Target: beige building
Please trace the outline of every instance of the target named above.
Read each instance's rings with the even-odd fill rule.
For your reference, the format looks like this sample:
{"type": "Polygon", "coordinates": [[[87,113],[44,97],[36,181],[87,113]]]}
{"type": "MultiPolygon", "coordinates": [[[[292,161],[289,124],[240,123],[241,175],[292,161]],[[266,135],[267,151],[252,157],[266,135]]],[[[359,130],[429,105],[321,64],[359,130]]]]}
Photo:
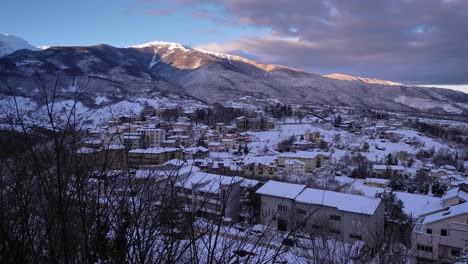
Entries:
{"type": "Polygon", "coordinates": [[[338,238],[344,241],[351,242],[362,240],[368,243],[373,243],[377,237],[383,235],[384,217],[384,204],[380,199],[356,195],[321,190],[308,188],[304,185],[279,182],[270,180],[255,192],[261,196],[261,224],[280,231],[289,231],[295,229],[299,229],[304,234],[311,234],[318,231],[323,231],[334,235],[338,238]]]}
{"type": "Polygon", "coordinates": [[[143,165],[159,165],[173,159],[183,159],[183,154],[179,148],[150,148],[146,149],[138,149],[130,150],[128,153],[129,167],[137,167],[143,165]]]}
{"type": "Polygon", "coordinates": [[[301,161],[292,159],[290,160],[285,160],[284,170],[284,174],[287,175],[293,175],[304,176],[305,174],[305,163],[301,161]]]}
{"type": "Polygon", "coordinates": [[[276,165],[259,162],[252,162],[241,166],[242,170],[244,176],[251,177],[272,177],[276,175],[276,165]]]}
{"type": "Polygon", "coordinates": [[[328,163],[331,158],[331,153],[325,152],[317,152],[301,151],[296,152],[288,153],[283,153],[278,156],[278,160],[277,162],[278,166],[283,167],[285,166],[285,161],[293,159],[303,162],[305,165],[305,172],[311,172],[316,169],[328,164],[328,163]]]}
{"type": "Polygon", "coordinates": [[[465,249],[468,242],[468,203],[463,203],[450,206],[441,211],[437,211],[431,214],[427,214],[419,223],[417,223],[412,235],[413,246],[412,251],[413,263],[455,263],[458,257],[464,254],[465,249]]]}
{"type": "Polygon", "coordinates": [[[141,144],[143,148],[146,148],[161,147],[162,141],[166,140],[165,139],[165,132],[163,129],[153,128],[148,128],[144,127],[146,128],[139,128],[137,129],[137,133],[141,134],[141,144]]]}

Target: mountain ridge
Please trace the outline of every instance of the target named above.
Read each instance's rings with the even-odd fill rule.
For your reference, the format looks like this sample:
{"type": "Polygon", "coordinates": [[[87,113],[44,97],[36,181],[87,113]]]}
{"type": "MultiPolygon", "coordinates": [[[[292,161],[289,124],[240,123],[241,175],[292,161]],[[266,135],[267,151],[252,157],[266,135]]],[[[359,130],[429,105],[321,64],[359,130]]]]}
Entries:
{"type": "MultiPolygon", "coordinates": [[[[415,87],[400,85],[388,85],[380,83],[367,83],[361,80],[337,80],[287,67],[260,63],[237,56],[201,51],[177,43],[157,42],[149,43],[120,48],[105,44],[90,46],[59,46],[37,51],[21,50],[0,58],[0,77],[15,85],[16,91],[32,97],[39,96],[30,91],[35,85],[31,79],[32,72],[28,64],[32,61],[40,74],[50,82],[58,73],[61,77],[60,86],[65,87],[72,86],[76,79],[94,76],[86,95],[88,101],[97,96],[106,96],[114,103],[128,98],[145,97],[150,98],[172,93],[195,98],[207,103],[226,103],[244,96],[252,96],[261,100],[276,99],[290,103],[366,107],[391,111],[427,112],[438,111],[463,115],[468,115],[468,94],[451,90],[415,87]]],[[[65,91],[62,97],[67,98],[72,96],[65,91]]]]}

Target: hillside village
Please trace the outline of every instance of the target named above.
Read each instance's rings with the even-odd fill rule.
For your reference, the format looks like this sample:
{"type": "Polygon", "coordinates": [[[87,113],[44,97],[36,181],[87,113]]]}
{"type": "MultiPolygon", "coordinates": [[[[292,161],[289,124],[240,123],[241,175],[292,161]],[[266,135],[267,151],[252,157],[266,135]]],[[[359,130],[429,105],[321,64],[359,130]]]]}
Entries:
{"type": "MultiPolygon", "coordinates": [[[[187,110],[177,108],[157,108],[143,109],[140,114],[114,116],[105,122],[89,128],[77,152],[81,158],[97,170],[105,168],[111,171],[127,170],[137,180],[148,179],[157,186],[154,203],[168,191],[167,181],[174,182],[174,191],[184,198],[186,207],[198,206],[194,213],[201,219],[220,219],[227,228],[223,236],[226,240],[233,231],[246,232],[253,236],[262,232],[269,234],[265,247],[285,245],[291,248],[304,248],[306,238],[311,239],[310,230],[324,230],[343,243],[373,245],[390,230],[402,229],[400,236],[407,236],[406,248],[413,263],[453,263],[467,261],[468,213],[468,140],[466,124],[427,118],[415,118],[409,115],[343,107],[339,108],[290,105],[274,102],[258,107],[238,102],[225,106],[206,107],[187,110]],[[298,224],[306,231],[296,232],[298,224]]],[[[184,232],[181,226],[177,232],[184,232]]]]}

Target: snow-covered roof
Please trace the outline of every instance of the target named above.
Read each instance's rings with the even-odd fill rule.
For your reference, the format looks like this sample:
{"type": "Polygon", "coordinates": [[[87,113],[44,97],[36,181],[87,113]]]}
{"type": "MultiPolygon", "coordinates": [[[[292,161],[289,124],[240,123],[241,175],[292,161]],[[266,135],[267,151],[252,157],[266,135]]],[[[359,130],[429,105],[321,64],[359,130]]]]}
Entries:
{"type": "Polygon", "coordinates": [[[377,198],[349,194],[316,189],[307,188],[295,198],[296,202],[304,203],[309,204],[322,205],[336,208],[342,211],[372,215],[373,215],[375,211],[381,202],[381,199],[377,198]]]}
{"type": "Polygon", "coordinates": [[[256,180],[248,179],[244,178],[241,183],[241,187],[248,188],[249,188],[256,186],[259,182],[260,184],[260,182],[256,180]]]}
{"type": "Polygon", "coordinates": [[[196,186],[198,186],[198,190],[206,192],[215,193],[219,192],[219,191],[222,186],[227,186],[235,184],[241,182],[243,178],[236,176],[227,176],[202,172],[198,171],[193,174],[183,181],[176,184],[185,188],[192,189],[196,186]]]}
{"type": "Polygon", "coordinates": [[[413,217],[418,217],[421,215],[429,213],[443,208],[443,206],[441,198],[427,195],[415,194],[403,192],[395,192],[397,198],[402,200],[404,206],[403,211],[408,215],[413,217]]]}
{"type": "Polygon", "coordinates": [[[433,214],[426,216],[424,220],[423,219],[423,224],[426,224],[435,222],[439,221],[456,216],[466,214],[468,214],[468,203],[464,203],[456,205],[450,207],[446,210],[433,214]]]}
{"type": "Polygon", "coordinates": [[[264,184],[261,188],[258,189],[256,193],[259,194],[267,195],[282,198],[293,199],[301,193],[306,187],[306,185],[288,183],[269,180],[268,182],[264,184]]]}
{"type": "Polygon", "coordinates": [[[328,156],[331,154],[327,152],[326,152],[306,151],[297,151],[299,152],[285,153],[278,155],[278,157],[283,158],[295,158],[312,159],[316,158],[319,155],[328,156]]]}
{"type": "Polygon", "coordinates": [[[287,159],[289,160],[285,160],[285,165],[289,165],[298,164],[305,165],[305,163],[298,160],[292,159],[287,159]]]}
{"type": "Polygon", "coordinates": [[[172,152],[180,150],[177,148],[168,148],[156,147],[154,148],[142,149],[138,149],[130,150],[129,153],[135,153],[152,154],[159,154],[167,152],[172,152]]]}
{"type": "Polygon", "coordinates": [[[400,165],[373,165],[373,170],[385,170],[389,169],[393,171],[398,171],[405,170],[405,167],[404,167],[400,165]]]}
{"type": "Polygon", "coordinates": [[[214,146],[212,147],[217,146],[221,146],[221,143],[219,142],[211,142],[207,145],[210,146],[214,146]]]}
{"type": "Polygon", "coordinates": [[[387,184],[391,181],[387,179],[377,178],[366,178],[365,181],[367,183],[385,184],[387,184]]]}
{"type": "Polygon", "coordinates": [[[186,148],[185,147],[184,152],[189,153],[195,153],[199,151],[203,152],[207,152],[210,151],[206,148],[201,146],[197,146],[199,147],[194,147],[186,148]]]}
{"type": "Polygon", "coordinates": [[[442,200],[444,201],[448,199],[453,198],[459,196],[457,197],[464,199],[462,200],[468,201],[468,193],[467,193],[463,190],[459,188],[461,187],[457,187],[449,190],[442,196],[442,200]]]}

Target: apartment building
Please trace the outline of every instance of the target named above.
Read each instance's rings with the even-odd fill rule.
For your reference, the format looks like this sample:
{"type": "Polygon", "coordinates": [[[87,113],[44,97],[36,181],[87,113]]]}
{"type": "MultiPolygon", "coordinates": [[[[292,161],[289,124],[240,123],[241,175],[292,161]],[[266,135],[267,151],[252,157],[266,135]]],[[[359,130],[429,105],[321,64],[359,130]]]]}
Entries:
{"type": "Polygon", "coordinates": [[[184,180],[176,183],[178,196],[182,199],[186,200],[188,207],[188,211],[195,214],[200,217],[204,217],[210,219],[215,219],[221,217],[225,220],[237,222],[239,218],[241,191],[241,183],[243,179],[240,177],[234,176],[234,177],[202,172],[196,172],[184,180]]]}
{"type": "Polygon", "coordinates": [[[151,128],[145,127],[143,128],[139,128],[137,129],[137,133],[141,135],[141,146],[144,148],[148,148],[161,147],[162,141],[164,141],[166,136],[165,130],[157,128],[151,128]]]}
{"type": "Polygon", "coordinates": [[[129,166],[132,167],[137,167],[145,165],[159,165],[173,159],[183,159],[183,154],[179,148],[149,148],[147,149],[138,149],[130,150],[128,154],[129,166]]]}
{"type": "Polygon", "coordinates": [[[413,247],[411,251],[412,253],[412,263],[424,264],[433,263],[455,263],[459,257],[463,255],[467,249],[468,241],[468,203],[465,202],[460,204],[456,204],[445,208],[441,211],[436,211],[432,214],[428,214],[417,223],[412,234],[413,247]]]}
{"type": "Polygon", "coordinates": [[[279,182],[270,180],[264,185],[258,189],[257,194],[261,195],[261,222],[262,224],[281,231],[299,230],[306,234],[310,234],[316,231],[325,231],[344,241],[350,242],[361,240],[372,244],[378,236],[383,234],[384,220],[384,204],[380,199],[368,197],[328,191],[308,188],[304,185],[279,182]]]}
{"type": "Polygon", "coordinates": [[[277,162],[278,166],[283,167],[285,166],[285,161],[293,159],[303,162],[305,165],[305,172],[311,172],[316,169],[328,164],[328,163],[331,158],[331,153],[327,152],[302,151],[297,152],[285,153],[278,155],[278,160],[277,162]]]}

